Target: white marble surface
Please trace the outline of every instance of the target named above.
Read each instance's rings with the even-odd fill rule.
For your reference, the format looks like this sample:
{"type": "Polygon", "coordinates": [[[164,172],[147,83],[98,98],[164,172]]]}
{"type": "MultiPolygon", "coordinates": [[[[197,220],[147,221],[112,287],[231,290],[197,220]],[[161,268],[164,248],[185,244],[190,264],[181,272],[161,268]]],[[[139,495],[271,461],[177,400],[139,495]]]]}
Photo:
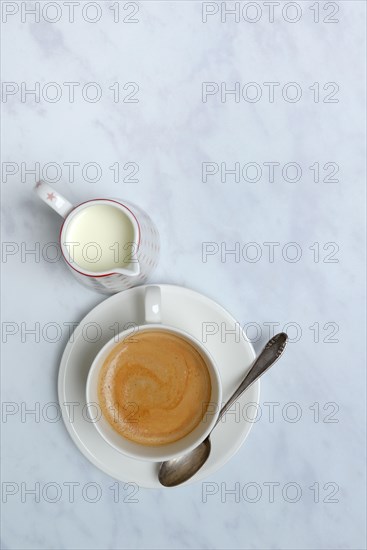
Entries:
{"type": "MultiPolygon", "coordinates": [[[[200,2],[139,2],[138,23],[114,22],[110,2],[100,2],[101,20],[93,25],[82,19],[81,4],[75,7],[75,23],[69,23],[66,3],[58,2],[62,19],[57,22],[21,20],[22,2],[1,2],[10,11],[20,9],[3,24],[3,81],[27,84],[58,82],[64,95],[55,103],[14,94],[3,103],[3,160],[6,171],[18,165],[18,172],[2,179],[3,239],[20,251],[3,258],[2,312],[3,324],[2,397],[9,414],[2,417],[2,462],[3,498],[2,543],[4,549],[207,549],[365,549],[365,366],[363,360],[363,166],[363,43],[365,4],[359,1],[339,2],[338,23],[313,22],[312,2],[298,2],[303,17],[295,24],[285,21],[276,7],[274,24],[269,22],[264,2],[256,2],[264,14],[257,23],[221,21],[216,14],[203,23],[200,2]],[[300,334],[282,361],[263,381],[261,399],[262,415],[244,446],[227,465],[207,481],[219,491],[203,500],[204,486],[200,484],[172,491],[139,489],[136,503],[125,502],[129,491],[122,487],[119,502],[113,502],[112,480],[90,464],[74,446],[61,421],[53,423],[14,411],[56,401],[56,382],[60,357],[67,340],[66,323],[77,322],[104,297],[78,285],[62,262],[50,263],[30,255],[22,259],[21,250],[56,241],[61,220],[32,194],[35,176],[23,173],[21,163],[30,169],[37,161],[42,168],[50,161],[64,167],[56,188],[77,202],[96,196],[120,196],[143,206],[156,221],[162,237],[162,257],[153,281],[179,284],[201,291],[226,307],[243,324],[258,323],[261,331],[256,350],[267,340],[269,322],[278,323],[276,331],[291,321],[289,335],[300,334]],[[268,162],[297,162],[304,172],[300,181],[291,183],[278,175],[269,183],[265,169],[259,182],[221,182],[217,174],[202,182],[202,162],[261,163],[268,162]],[[264,94],[257,104],[212,96],[202,103],[202,82],[226,82],[229,88],[235,83],[259,82],[264,94]],[[263,256],[257,263],[214,255],[202,262],[202,242],[235,243],[257,242],[263,256]],[[139,103],[114,103],[110,85],[137,82],[139,103]],[[338,182],[314,182],[308,166],[328,163],[339,164],[338,182]],[[323,99],[325,82],[337,82],[339,103],[315,103],[309,86],[318,81],[323,99]],[[138,163],[137,182],[114,182],[111,164],[138,163]],[[285,102],[279,91],[287,81],[300,84],[304,93],[298,103],[285,102]],[[103,94],[98,103],[84,101],[79,90],[88,82],[97,82],[103,94]],[[280,250],[288,242],[297,242],[303,256],[297,264],[283,260],[280,250]],[[103,178],[94,183],[84,180],[81,167],[90,161],[100,164],[103,178]],[[287,502],[281,493],[286,483],[297,483],[303,492],[298,502],[287,502]],[[87,502],[82,490],[87,483],[97,483],[103,495],[98,503],[87,502]],[[63,328],[59,341],[52,343],[41,331],[51,321],[63,328]],[[294,414],[288,403],[297,403],[303,417],[295,424],[283,418],[282,412],[294,414]],[[322,250],[329,241],[338,244],[337,263],[322,262],[333,249],[322,250]],[[74,103],[69,103],[64,82],[79,82],[74,103]],[[265,82],[279,82],[273,104],[267,100],[265,82]],[[269,262],[265,242],[279,242],[274,262],[269,262]],[[48,482],[63,489],[59,502],[49,502],[56,493],[47,493],[48,482]],[[253,486],[245,499],[242,492],[252,481],[263,492],[255,503],[253,486]],[[24,331],[38,322],[41,330],[40,341],[24,331]],[[321,260],[315,263],[310,245],[320,242],[321,260]],[[25,491],[38,483],[41,491],[39,502],[25,491]],[[64,163],[78,162],[73,183],[64,163]],[[236,487],[241,489],[240,501],[222,491],[236,487]],[[265,402],[278,402],[272,423],[265,402]],[[74,503],[69,500],[67,483],[76,482],[74,503]],[[273,503],[269,497],[268,482],[277,482],[273,503]],[[322,341],[338,326],[337,342],[322,341]],[[336,503],[323,502],[337,485],[336,503]],[[310,486],[320,486],[320,502],[316,502],[310,486]],[[320,342],[315,342],[315,322],[320,326],[320,342]],[[320,422],[313,419],[319,406],[320,422]]],[[[331,12],[335,3],[320,2],[320,18],[331,12]]],[[[134,9],[120,4],[123,17],[134,9]]],[[[51,5],[45,18],[56,17],[51,5]]],[[[94,18],[93,5],[87,15],[94,18]]]]}

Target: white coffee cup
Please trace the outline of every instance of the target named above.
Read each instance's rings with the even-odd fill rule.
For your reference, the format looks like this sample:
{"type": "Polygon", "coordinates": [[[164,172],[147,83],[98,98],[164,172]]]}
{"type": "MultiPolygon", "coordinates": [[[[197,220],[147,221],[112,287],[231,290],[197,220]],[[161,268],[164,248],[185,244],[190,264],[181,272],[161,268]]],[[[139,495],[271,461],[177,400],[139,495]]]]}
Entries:
{"type": "Polygon", "coordinates": [[[77,279],[87,286],[104,293],[114,293],[144,283],[157,265],[159,254],[159,234],[152,220],[142,209],[126,201],[104,198],[92,199],[75,206],[52,187],[44,181],[39,181],[35,187],[36,194],[64,219],[60,232],[60,245],[63,256],[68,266],[77,279]],[[99,263],[101,258],[109,257],[107,262],[99,263]]]}
{"type": "MultiPolygon", "coordinates": [[[[156,286],[147,286],[145,296],[145,324],[131,328],[120,333],[117,337],[113,338],[102,348],[93,361],[87,378],[86,389],[86,397],[89,416],[93,421],[95,427],[107,443],[120,452],[130,457],[146,461],[159,462],[179,456],[193,449],[203,441],[213,428],[218,417],[222,400],[222,387],[219,372],[214,360],[206,348],[195,338],[184,331],[161,323],[161,303],[160,288],[156,286]],[[211,384],[211,395],[209,405],[203,419],[194,430],[178,441],[168,444],[157,446],[148,446],[136,443],[125,438],[112,428],[108,421],[103,417],[98,400],[98,383],[100,371],[106,358],[114,347],[123,340],[139,332],[154,329],[172,333],[189,342],[200,354],[204,360],[210,376],[211,384]]],[[[204,405],[198,403],[199,408],[204,405]]]]}

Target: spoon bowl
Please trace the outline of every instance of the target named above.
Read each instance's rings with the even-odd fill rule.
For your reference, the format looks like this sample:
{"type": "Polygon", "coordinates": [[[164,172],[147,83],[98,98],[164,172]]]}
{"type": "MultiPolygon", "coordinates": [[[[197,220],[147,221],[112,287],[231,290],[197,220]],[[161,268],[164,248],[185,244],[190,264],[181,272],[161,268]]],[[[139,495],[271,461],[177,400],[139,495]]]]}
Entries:
{"type": "Polygon", "coordinates": [[[177,458],[163,462],[160,468],[158,477],[161,484],[167,487],[172,487],[182,483],[189,479],[204,465],[210,454],[211,448],[210,435],[205,440],[192,451],[185,454],[177,458]]]}

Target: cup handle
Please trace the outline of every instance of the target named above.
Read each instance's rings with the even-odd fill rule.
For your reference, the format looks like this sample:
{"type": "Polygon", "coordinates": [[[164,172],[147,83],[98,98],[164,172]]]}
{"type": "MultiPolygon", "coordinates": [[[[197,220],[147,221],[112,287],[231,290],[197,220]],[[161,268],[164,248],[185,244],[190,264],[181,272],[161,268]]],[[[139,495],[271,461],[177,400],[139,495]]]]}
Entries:
{"type": "Polygon", "coordinates": [[[150,323],[154,324],[161,323],[161,290],[159,286],[147,286],[145,292],[145,323],[150,324],[150,323]]]}
{"type": "Polygon", "coordinates": [[[39,198],[45,202],[49,206],[53,209],[61,216],[64,218],[73,210],[74,206],[61,195],[52,187],[48,184],[42,180],[37,182],[37,183],[34,189],[39,198]]]}

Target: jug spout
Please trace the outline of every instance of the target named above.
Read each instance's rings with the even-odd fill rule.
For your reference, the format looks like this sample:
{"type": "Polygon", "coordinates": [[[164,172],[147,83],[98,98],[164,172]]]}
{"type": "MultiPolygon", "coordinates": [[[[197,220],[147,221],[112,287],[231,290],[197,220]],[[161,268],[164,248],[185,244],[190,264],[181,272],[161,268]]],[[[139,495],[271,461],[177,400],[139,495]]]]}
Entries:
{"type": "Polygon", "coordinates": [[[124,275],[128,277],[134,277],[139,275],[141,271],[140,268],[139,262],[137,259],[133,259],[130,264],[126,267],[122,268],[123,267],[113,270],[117,273],[123,274],[124,275]]]}

